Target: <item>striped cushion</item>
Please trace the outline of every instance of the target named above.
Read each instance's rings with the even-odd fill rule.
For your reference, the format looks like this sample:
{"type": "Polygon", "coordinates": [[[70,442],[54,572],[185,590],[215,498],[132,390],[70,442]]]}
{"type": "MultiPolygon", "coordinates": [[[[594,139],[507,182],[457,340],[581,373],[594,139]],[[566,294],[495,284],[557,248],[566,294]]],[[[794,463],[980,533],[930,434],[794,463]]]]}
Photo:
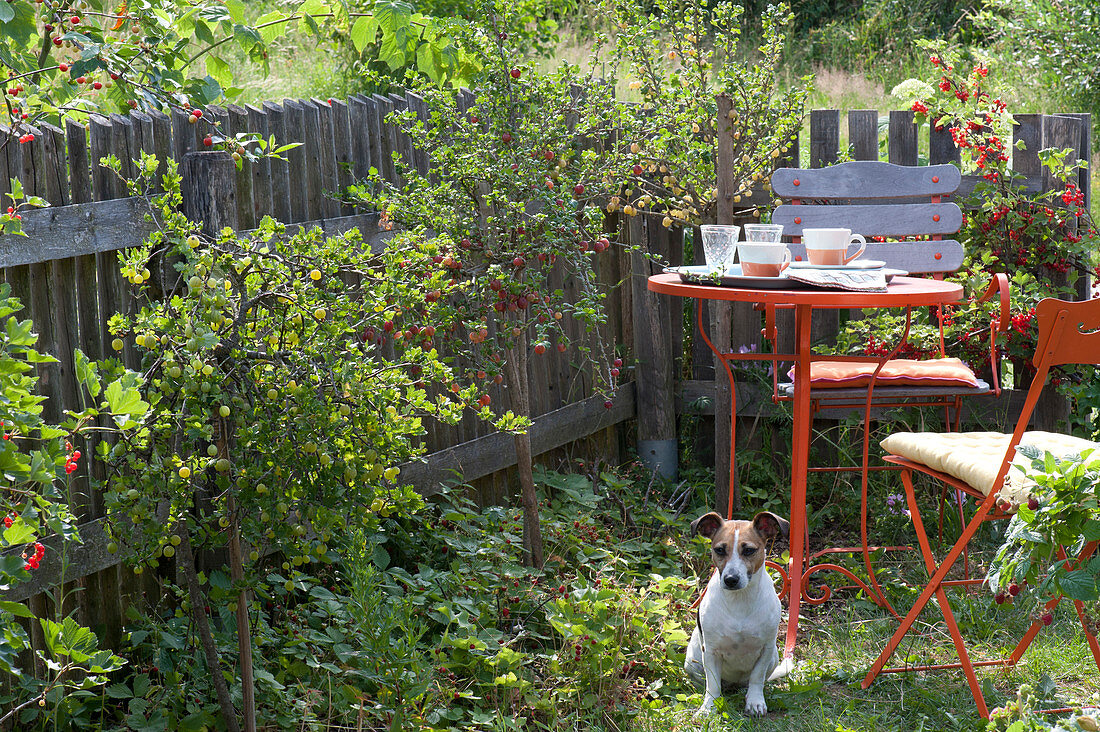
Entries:
{"type": "MultiPolygon", "coordinates": [[[[958,358],[940,358],[929,360],[894,359],[887,362],[879,373],[876,382],[888,385],[924,386],[964,386],[979,387],[979,381],[972,370],[958,358]]],[[[816,388],[867,386],[878,364],[872,363],[837,361],[811,362],[811,385],[816,388]]]]}

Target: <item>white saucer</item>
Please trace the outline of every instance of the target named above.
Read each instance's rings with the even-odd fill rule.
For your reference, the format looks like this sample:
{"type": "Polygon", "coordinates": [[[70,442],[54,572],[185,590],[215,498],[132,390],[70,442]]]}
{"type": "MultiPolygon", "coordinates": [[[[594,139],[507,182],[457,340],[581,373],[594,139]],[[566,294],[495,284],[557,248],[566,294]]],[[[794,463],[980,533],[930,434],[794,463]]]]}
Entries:
{"type": "Polygon", "coordinates": [[[789,264],[791,268],[800,268],[830,270],[868,270],[879,269],[885,266],[886,262],[877,260],[869,260],[857,259],[846,264],[834,265],[817,265],[813,264],[808,261],[793,261],[789,264]]]}

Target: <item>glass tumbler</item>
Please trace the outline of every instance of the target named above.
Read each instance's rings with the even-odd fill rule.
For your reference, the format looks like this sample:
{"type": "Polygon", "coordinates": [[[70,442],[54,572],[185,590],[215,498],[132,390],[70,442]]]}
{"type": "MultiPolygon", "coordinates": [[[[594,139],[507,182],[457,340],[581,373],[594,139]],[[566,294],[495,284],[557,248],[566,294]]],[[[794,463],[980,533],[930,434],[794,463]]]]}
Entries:
{"type": "Polygon", "coordinates": [[[728,270],[734,263],[740,226],[732,225],[701,225],[701,231],[703,247],[707,267],[712,270],[728,270]]]}
{"type": "Polygon", "coordinates": [[[746,241],[750,242],[771,243],[780,243],[783,230],[783,225],[779,224],[746,224],[744,227],[745,231],[746,241]]]}

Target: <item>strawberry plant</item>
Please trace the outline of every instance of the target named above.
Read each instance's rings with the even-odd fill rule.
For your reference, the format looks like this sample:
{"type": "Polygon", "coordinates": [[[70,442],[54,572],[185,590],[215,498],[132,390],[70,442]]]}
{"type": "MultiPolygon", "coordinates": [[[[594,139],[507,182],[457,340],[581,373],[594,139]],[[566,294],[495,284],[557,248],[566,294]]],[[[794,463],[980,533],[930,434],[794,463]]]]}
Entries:
{"type": "Polygon", "coordinates": [[[1084,618],[1093,634],[1100,632],[1100,559],[1088,555],[1081,563],[1076,557],[1100,540],[1100,458],[1093,449],[1076,456],[1055,456],[1026,445],[1017,449],[1029,466],[1025,479],[1022,467],[1010,467],[1009,480],[1034,482],[1028,501],[1018,506],[986,576],[998,604],[1018,603],[1030,609],[1032,617],[1048,626],[1053,622],[1052,606],[1041,604],[1062,597],[1084,603],[1084,618]],[[1059,548],[1064,548],[1065,555],[1060,555],[1059,548]]]}

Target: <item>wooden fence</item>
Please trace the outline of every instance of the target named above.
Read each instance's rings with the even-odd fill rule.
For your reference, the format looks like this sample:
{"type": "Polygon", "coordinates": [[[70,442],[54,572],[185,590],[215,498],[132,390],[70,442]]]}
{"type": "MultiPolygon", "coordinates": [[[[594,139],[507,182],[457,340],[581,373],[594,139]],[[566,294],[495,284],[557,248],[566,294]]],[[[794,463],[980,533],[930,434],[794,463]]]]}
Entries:
{"type": "MultiPolygon", "coordinates": [[[[181,111],[170,116],[154,112],[92,117],[86,127],[68,119],[64,129],[41,124],[32,143],[19,145],[7,129],[0,129],[0,193],[6,193],[10,176],[21,180],[26,191],[47,199],[54,207],[24,214],[25,237],[0,237],[0,269],[38,328],[41,349],[60,361],[40,368],[40,388],[49,398],[45,417],[52,420],[80,400],[71,357],[75,347],[94,357],[110,355],[106,321],[111,312],[126,312],[135,305],[117,264],[117,251],[140,243],[148,232],[143,199],[128,197],[119,179],[96,163],[113,153],[126,171],[141,150],[177,160],[184,176],[185,211],[217,211],[226,223],[247,231],[268,213],[284,223],[321,227],[331,234],[359,226],[365,234],[376,229],[376,216],[356,213],[325,194],[342,188],[374,167],[396,183],[393,154],[424,172],[429,162],[399,125],[385,121],[391,111],[411,109],[423,119],[429,111],[420,96],[355,96],[346,100],[291,100],[246,107],[213,108],[195,124],[181,111]],[[212,209],[195,199],[203,181],[190,180],[192,162],[204,157],[202,140],[215,120],[230,134],[253,131],[281,143],[304,141],[282,160],[268,159],[233,173],[233,184],[212,209]]],[[[531,362],[534,453],[544,454],[588,437],[598,455],[621,456],[621,424],[636,418],[641,457],[668,470],[676,452],[678,405],[709,394],[717,414],[714,441],[718,477],[726,475],[729,397],[725,378],[715,381],[710,355],[685,323],[682,302],[647,292],[645,278],[660,267],[639,253],[626,254],[617,249],[601,261],[599,276],[607,284],[623,283],[608,300],[608,334],[633,357],[633,380],[625,379],[607,410],[585,371],[554,350],[531,362]]],[[[102,631],[108,647],[117,647],[119,622],[128,604],[158,589],[152,572],[139,577],[118,567],[119,556],[106,553],[103,497],[89,490],[72,497],[84,544],[62,550],[57,540],[47,540],[47,557],[33,580],[3,595],[9,599],[31,598],[33,608],[44,616],[47,599],[41,592],[63,580],[81,590],[76,603],[79,620],[102,631]]],[[[481,501],[504,501],[510,492],[508,469],[516,463],[512,442],[471,417],[455,427],[433,427],[427,436],[428,459],[402,467],[402,476],[427,494],[458,473],[475,482],[481,501]]],[[[917,132],[909,112],[889,112],[884,149],[879,145],[880,115],[871,109],[848,113],[851,157],[861,159],[885,158],[903,164],[919,164],[917,132]]],[[[1028,147],[1014,161],[1034,191],[1050,185],[1038,167],[1037,149],[1054,145],[1088,151],[1088,115],[1060,116],[1021,115],[1017,135],[1028,147]]],[[[671,264],[683,262],[683,233],[646,214],[623,220],[624,236],[671,264]]],[[[759,315],[750,309],[718,307],[708,314],[716,345],[758,343],[759,315]]],[[[816,110],[810,114],[809,160],[816,167],[839,160],[840,116],[836,110],[816,110]]],[[[734,222],[732,196],[719,164],[719,221],[734,222]]],[[[940,133],[927,142],[930,163],[956,159],[940,133]]],[[[738,395],[739,413],[748,415],[771,404],[748,391],[738,395]]],[[[835,331],[837,323],[823,318],[813,332],[820,339],[835,331]]],[[[494,404],[508,406],[507,390],[490,392],[494,404]]],[[[137,367],[137,354],[128,349],[121,354],[128,366],[137,367]]],[[[725,480],[719,479],[717,500],[724,505],[725,480]]],[[[694,261],[702,261],[699,239],[695,237],[694,261]]],[[[570,294],[570,281],[553,283],[570,294]]],[[[799,160],[797,139],[790,160],[799,160]]],[[[728,148],[720,137],[720,157],[728,148]]]]}
{"type": "MultiPolygon", "coordinates": [[[[86,126],[67,119],[64,129],[45,123],[32,130],[34,141],[21,145],[10,129],[0,129],[0,195],[10,192],[9,178],[19,178],[27,195],[42,196],[52,207],[23,213],[24,236],[0,236],[0,274],[26,306],[22,316],[34,319],[40,350],[59,359],[39,369],[39,389],[47,398],[44,418],[57,421],[65,409],[81,407],[72,354],[77,347],[93,358],[115,355],[105,323],[113,312],[130,312],[136,303],[118,265],[117,252],[140,244],[151,230],[146,199],[128,196],[123,181],[97,162],[111,153],[121,161],[123,174],[132,174],[132,160],[145,151],[181,164],[185,213],[211,227],[254,228],[264,215],[334,234],[358,227],[375,248],[381,246],[375,214],[357,214],[330,196],[377,167],[390,182],[399,182],[392,155],[426,173],[428,162],[402,127],[385,119],[395,110],[411,109],[426,116],[425,101],[414,94],[358,96],[345,100],[292,100],[246,107],[212,108],[196,123],[181,111],[169,116],[156,112],[92,117],[86,126]],[[227,153],[206,152],[202,142],[216,121],[227,136],[246,131],[275,137],[277,144],[304,141],[281,160],[267,159],[235,171],[227,153]],[[212,199],[207,174],[210,156],[224,158],[232,182],[212,199]]],[[[107,553],[103,496],[80,483],[70,502],[81,528],[82,544],[65,546],[55,537],[45,539],[46,558],[32,580],[0,595],[7,599],[28,600],[37,614],[47,617],[48,589],[75,590],[77,620],[102,632],[106,645],[115,648],[126,607],[143,596],[159,596],[155,572],[136,576],[120,567],[121,556],[107,553]]],[[[611,410],[604,407],[605,395],[594,395],[592,374],[553,348],[530,364],[533,451],[544,456],[569,445],[593,454],[617,457],[625,453],[616,426],[635,417],[634,388],[627,380],[615,393],[611,410]]],[[[512,492],[510,470],[516,461],[512,438],[497,434],[471,415],[455,426],[431,425],[425,438],[428,459],[403,466],[402,477],[427,495],[459,476],[473,482],[478,499],[503,503],[512,492]]],[[[631,348],[630,288],[618,288],[607,301],[610,317],[607,336],[631,348]]],[[[629,278],[631,259],[616,248],[602,258],[599,277],[610,286],[629,278]]],[[[489,392],[494,405],[510,408],[507,388],[494,385],[489,392]]],[[[139,366],[138,355],[129,346],[119,355],[131,369],[139,366]]],[[[560,276],[551,284],[571,297],[574,284],[560,276]]],[[[583,325],[568,324],[570,337],[584,337],[583,325]]],[[[31,625],[34,643],[42,643],[40,633],[31,625]]]]}

